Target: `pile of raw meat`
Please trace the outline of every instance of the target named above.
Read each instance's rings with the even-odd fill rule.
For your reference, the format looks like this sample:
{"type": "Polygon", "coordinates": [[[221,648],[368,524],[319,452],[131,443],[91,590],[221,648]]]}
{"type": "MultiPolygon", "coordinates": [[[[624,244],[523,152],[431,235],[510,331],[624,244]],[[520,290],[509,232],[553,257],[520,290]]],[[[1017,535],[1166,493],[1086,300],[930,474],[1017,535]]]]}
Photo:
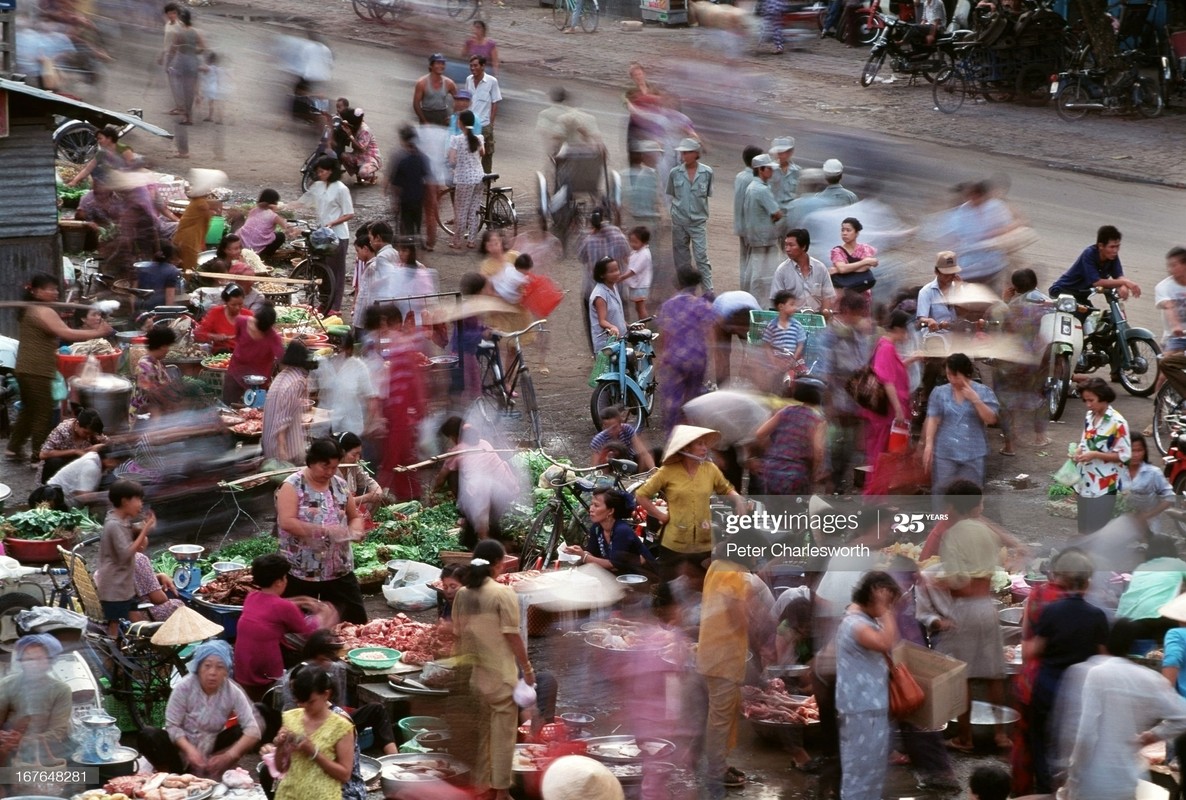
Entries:
{"type": "Polygon", "coordinates": [[[255,590],[250,569],[246,569],[218,577],[196,590],[202,599],[213,604],[233,606],[242,606],[248,593],[255,590]]]}
{"type": "Polygon", "coordinates": [[[400,612],[394,618],[377,620],[361,625],[341,623],[333,629],[347,649],[376,646],[392,648],[401,651],[404,664],[422,665],[439,657],[446,657],[452,654],[454,639],[452,632],[438,625],[415,622],[400,612]]]}
{"type": "Polygon", "coordinates": [[[794,696],[787,692],[782,681],[776,679],[767,684],[765,689],[757,686],[742,686],[742,705],[743,715],[750,719],[776,723],[802,725],[819,722],[819,711],[814,697],[794,696]]]}

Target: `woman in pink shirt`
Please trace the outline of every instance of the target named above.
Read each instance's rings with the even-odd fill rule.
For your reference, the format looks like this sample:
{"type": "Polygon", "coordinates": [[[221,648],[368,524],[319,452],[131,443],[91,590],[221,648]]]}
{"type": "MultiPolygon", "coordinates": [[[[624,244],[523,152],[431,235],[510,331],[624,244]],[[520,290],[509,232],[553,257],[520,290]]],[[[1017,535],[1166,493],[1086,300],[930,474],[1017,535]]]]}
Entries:
{"type": "Polygon", "coordinates": [[[249,375],[259,375],[271,379],[276,363],[284,354],[284,343],[274,328],[276,313],[272,304],[265,304],[254,317],[240,315],[235,322],[235,345],[223,384],[223,402],[228,405],[241,402],[246,388],[243,378],[249,375]]]}
{"type": "Polygon", "coordinates": [[[260,589],[247,595],[237,628],[234,655],[235,679],[252,700],[256,701],[285,674],[284,639],[290,633],[304,638],[321,628],[328,628],[337,623],[337,613],[331,605],[309,598],[299,597],[287,600],[282,596],[287,587],[290,566],[286,558],[277,552],[255,557],[251,566],[253,581],[260,589]]]}

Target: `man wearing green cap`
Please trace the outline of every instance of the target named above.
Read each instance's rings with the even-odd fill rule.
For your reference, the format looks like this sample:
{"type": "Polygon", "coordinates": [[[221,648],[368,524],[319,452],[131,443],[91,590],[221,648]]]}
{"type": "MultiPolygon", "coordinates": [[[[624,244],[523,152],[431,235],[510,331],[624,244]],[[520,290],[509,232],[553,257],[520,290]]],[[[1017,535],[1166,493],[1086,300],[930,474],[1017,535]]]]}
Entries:
{"type": "Polygon", "coordinates": [[[713,173],[711,168],[700,162],[701,144],[693,138],[684,138],[676,148],[682,160],[682,164],[672,169],[668,177],[666,193],[671,199],[673,253],[677,272],[695,265],[701,276],[701,288],[706,293],[712,292],[712,269],[707,252],[707,240],[708,202],[711,195],[713,173]]]}

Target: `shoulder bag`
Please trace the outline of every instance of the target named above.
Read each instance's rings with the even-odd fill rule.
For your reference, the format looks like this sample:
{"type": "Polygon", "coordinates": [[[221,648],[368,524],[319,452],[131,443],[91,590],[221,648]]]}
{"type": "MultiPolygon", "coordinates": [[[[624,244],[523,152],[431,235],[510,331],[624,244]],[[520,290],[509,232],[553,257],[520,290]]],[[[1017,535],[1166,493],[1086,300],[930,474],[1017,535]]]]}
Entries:
{"type": "Polygon", "coordinates": [[[891,718],[902,719],[909,716],[921,707],[925,701],[925,694],[905,664],[896,664],[888,652],[885,656],[889,670],[888,690],[889,694],[889,711],[891,718]]]}
{"type": "MultiPolygon", "coordinates": [[[[831,276],[833,286],[837,289],[843,289],[861,292],[871,289],[876,284],[876,278],[872,273],[871,269],[867,269],[858,272],[842,273],[831,276]]],[[[854,263],[863,259],[856,258],[841,247],[849,263],[854,263]]]]}
{"type": "Polygon", "coordinates": [[[886,414],[889,409],[888,395],[883,384],[874,371],[871,365],[871,357],[870,362],[861,367],[852,374],[845,384],[845,390],[858,406],[880,416],[886,414]]]}

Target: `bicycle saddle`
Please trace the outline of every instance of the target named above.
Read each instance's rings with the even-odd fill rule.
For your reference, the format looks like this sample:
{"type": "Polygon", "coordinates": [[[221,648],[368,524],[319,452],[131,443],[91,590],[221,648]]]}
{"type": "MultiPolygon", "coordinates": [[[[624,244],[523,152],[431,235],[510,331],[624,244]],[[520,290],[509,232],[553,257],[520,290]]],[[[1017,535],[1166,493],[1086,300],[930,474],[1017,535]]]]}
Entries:
{"type": "Polygon", "coordinates": [[[612,458],[608,460],[608,466],[616,473],[627,475],[632,475],[638,472],[638,464],[634,461],[627,459],[612,458]]]}
{"type": "Polygon", "coordinates": [[[648,330],[632,330],[627,333],[627,342],[637,342],[648,341],[652,339],[654,335],[652,331],[648,330]]]}
{"type": "Polygon", "coordinates": [[[500,178],[500,174],[496,173],[490,173],[483,176],[482,181],[485,183],[496,181],[500,178]]]}

